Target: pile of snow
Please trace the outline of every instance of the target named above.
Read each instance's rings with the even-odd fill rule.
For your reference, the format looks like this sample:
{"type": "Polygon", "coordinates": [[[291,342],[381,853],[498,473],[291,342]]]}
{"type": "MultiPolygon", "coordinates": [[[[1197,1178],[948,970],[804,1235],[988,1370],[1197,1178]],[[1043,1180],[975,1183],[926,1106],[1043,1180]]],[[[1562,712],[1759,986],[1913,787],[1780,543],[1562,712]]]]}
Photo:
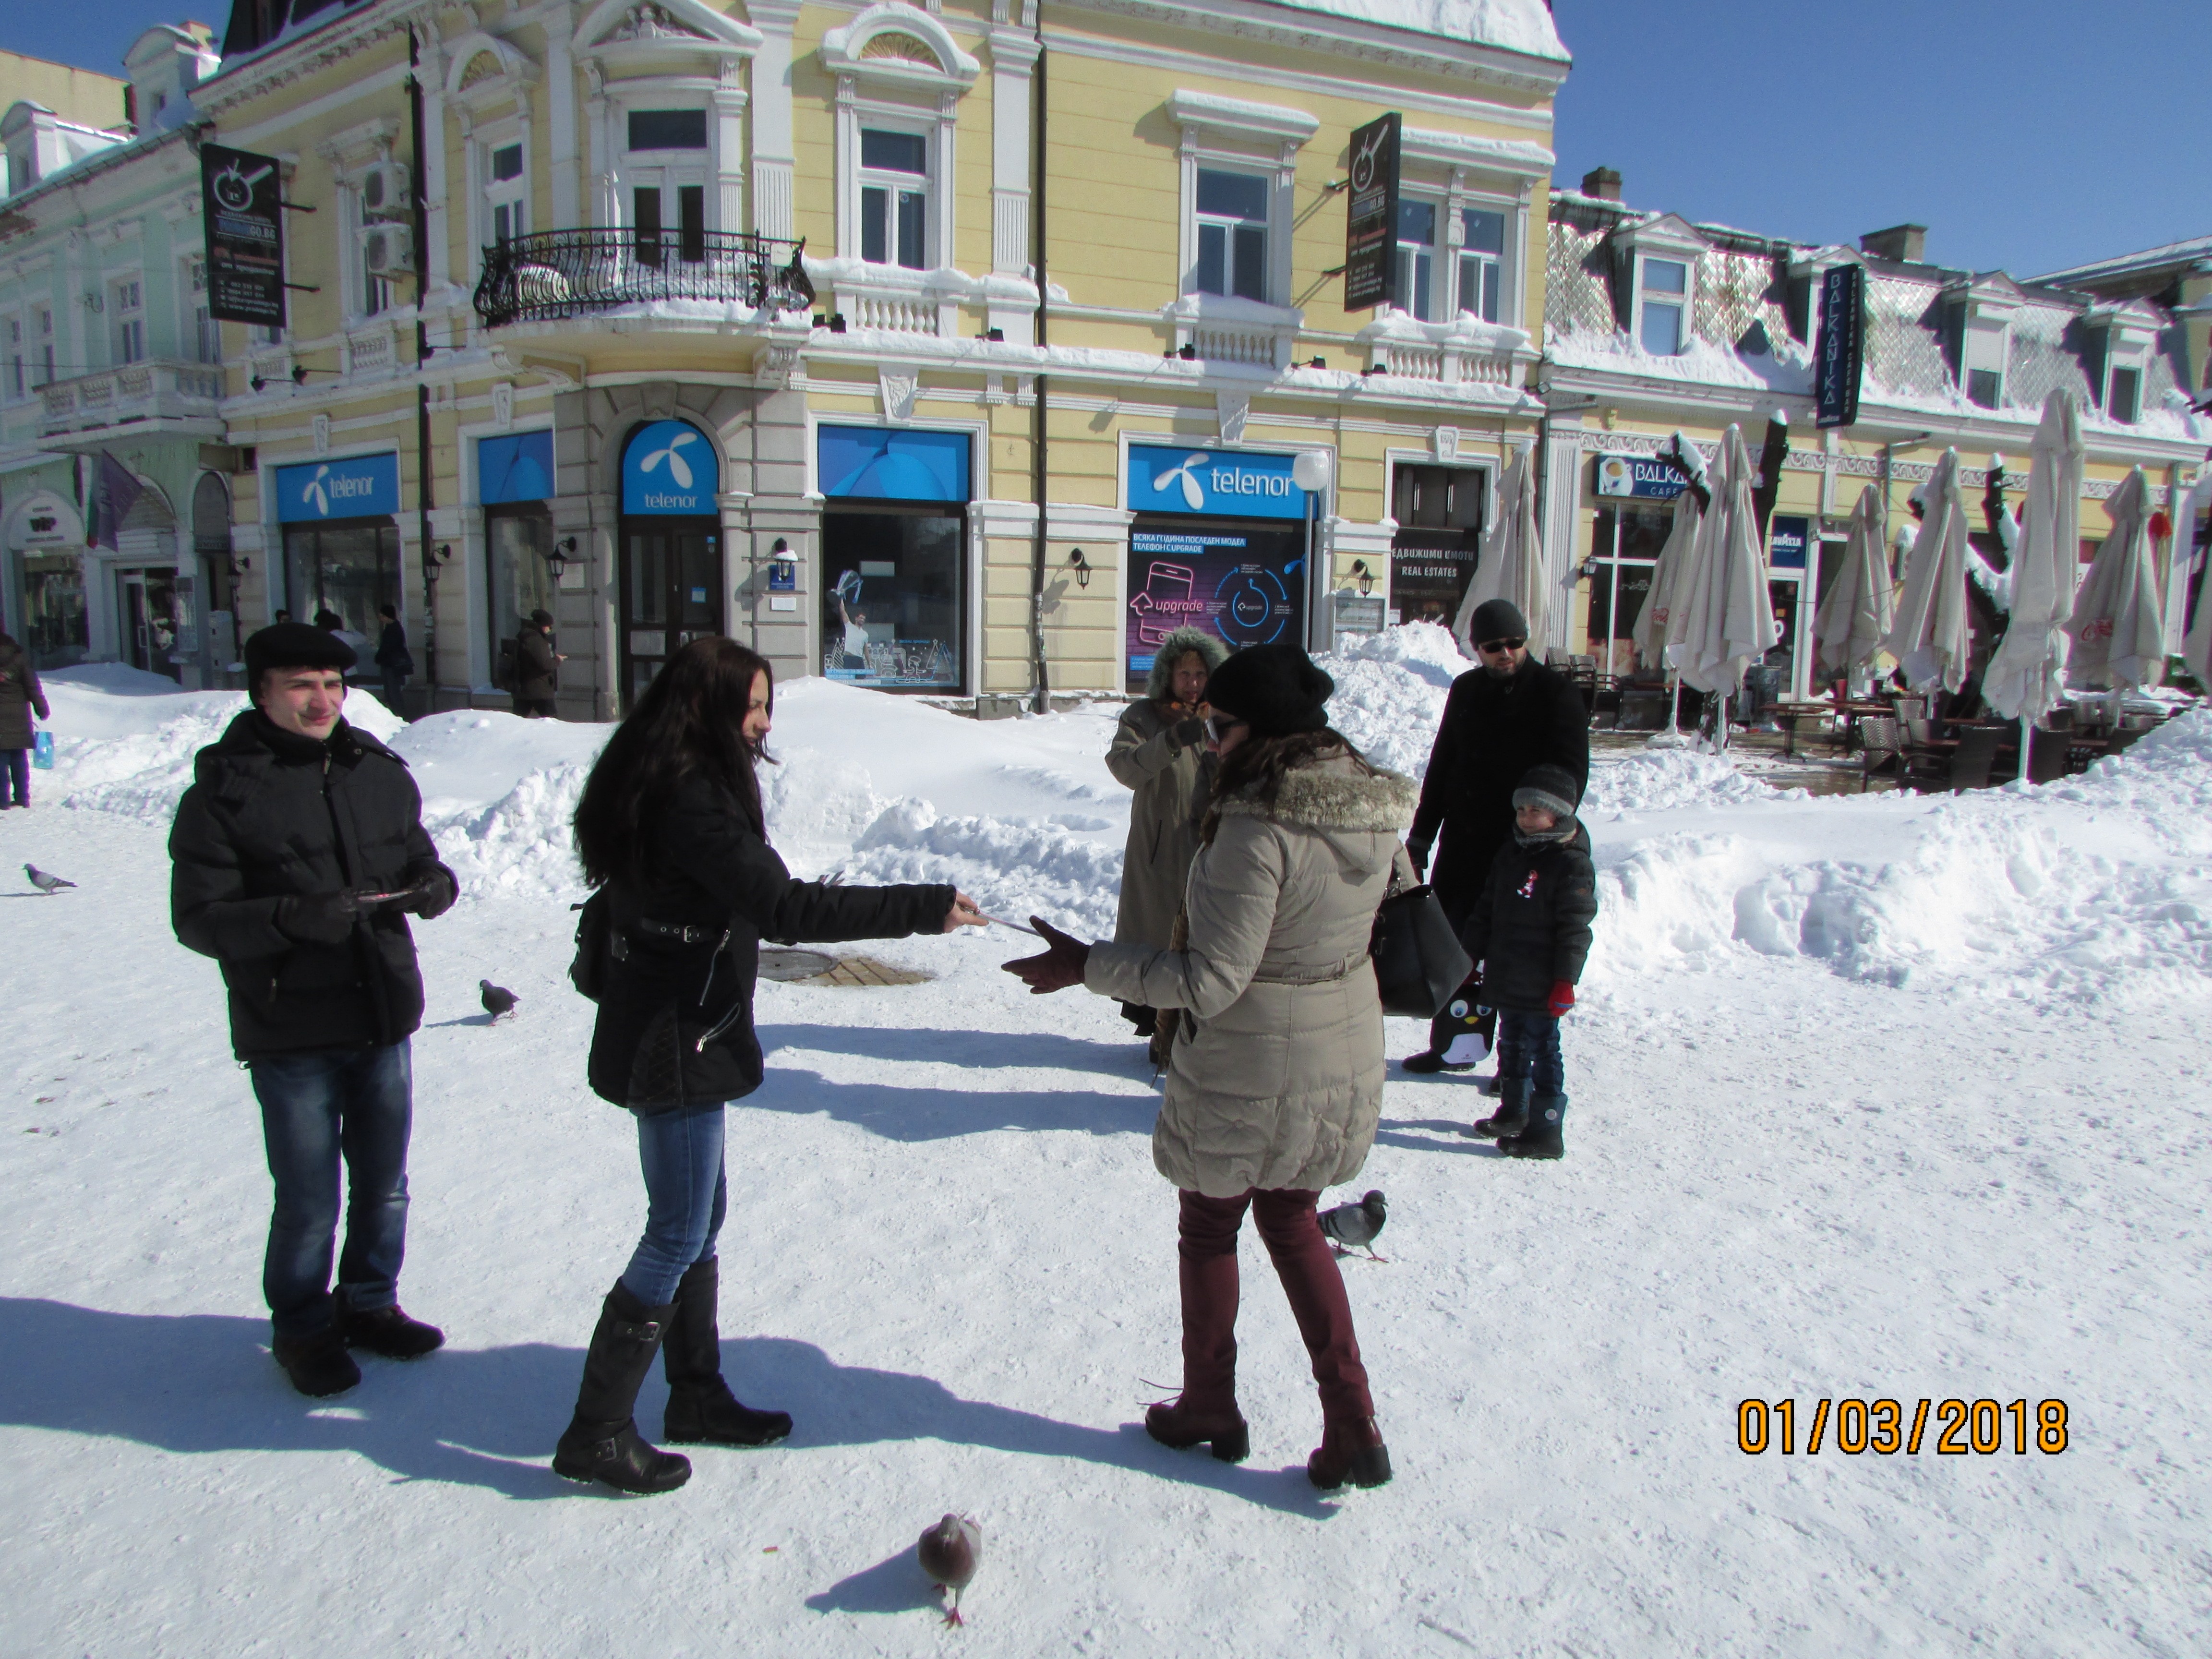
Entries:
{"type": "Polygon", "coordinates": [[[1448,629],[1434,623],[1415,622],[1348,641],[1341,653],[1324,653],[1315,659],[1336,684],[1327,709],[1331,725],[1351,740],[1374,763],[1417,778],[1424,775],[1450,683],[1469,667],[1448,629]]]}
{"type": "Polygon", "coordinates": [[[1588,820],[1695,805],[1804,798],[1806,792],[1798,789],[1779,792],[1739,770],[1730,757],[1685,749],[1647,750],[1620,758],[1597,759],[1593,763],[1582,817],[1588,820]]]}

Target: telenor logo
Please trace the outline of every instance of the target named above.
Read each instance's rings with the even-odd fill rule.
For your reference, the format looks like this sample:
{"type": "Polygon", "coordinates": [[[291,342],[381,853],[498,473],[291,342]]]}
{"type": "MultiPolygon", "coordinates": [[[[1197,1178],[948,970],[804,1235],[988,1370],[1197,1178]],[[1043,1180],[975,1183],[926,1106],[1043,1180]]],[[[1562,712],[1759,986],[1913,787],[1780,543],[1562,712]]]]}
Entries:
{"type": "Polygon", "coordinates": [[[318,466],[305,487],[302,495],[303,505],[312,505],[319,514],[327,516],[329,513],[329,501],[324,482],[330,475],[330,468],[326,464],[318,466]]]}
{"type": "Polygon", "coordinates": [[[1172,483],[1179,482],[1184,501],[1193,511],[1200,510],[1204,505],[1203,491],[1193,472],[1193,468],[1206,461],[1208,457],[1205,452],[1189,454],[1180,465],[1164,472],[1157,473],[1152,483],[1155,492],[1164,493],[1172,483]]]}
{"type": "Polygon", "coordinates": [[[666,447],[644,455],[640,460],[639,469],[641,473],[651,473],[657,470],[663,461],[666,461],[671,477],[675,483],[687,490],[691,489],[695,479],[686,458],[678,453],[682,447],[694,441],[699,434],[686,428],[673,435],[666,447]]]}

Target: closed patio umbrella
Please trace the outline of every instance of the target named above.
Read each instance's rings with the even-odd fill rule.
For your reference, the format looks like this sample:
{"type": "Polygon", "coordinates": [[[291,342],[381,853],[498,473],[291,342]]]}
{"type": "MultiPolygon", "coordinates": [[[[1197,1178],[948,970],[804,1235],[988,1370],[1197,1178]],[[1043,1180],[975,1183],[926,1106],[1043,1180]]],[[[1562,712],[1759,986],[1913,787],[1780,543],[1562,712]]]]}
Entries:
{"type": "Polygon", "coordinates": [[[2079,407],[2070,392],[2060,390],[2048,396],[2032,450],[2027,503],[2010,562],[2012,588],[2008,628],[1984,675],[1984,696],[2000,714],[2023,721],[2022,755],[2028,753],[2026,726],[2039,723],[2063,699],[2069,640],[2063,627],[2071,612],[2078,559],[2080,503],[2085,461],[2079,407]]]}
{"type": "Polygon", "coordinates": [[[2148,526],[2151,506],[2144,471],[2138,465],[2105,505],[2112,528],[2100,546],[2075,598],[2067,631],[2075,641],[2069,668],[2078,684],[2109,686],[2115,691],[2158,684],[2165,670],[2162,598],[2148,526]]]}
{"type": "Polygon", "coordinates": [[[1873,485],[1866,485],[1854,510],[1839,567],[1832,577],[1814,617],[1818,662],[1827,673],[1842,675],[1871,659],[1881,648],[1894,619],[1893,585],[1881,537],[1880,498],[1873,485]]]}
{"type": "Polygon", "coordinates": [[[2206,470],[2188,501],[2176,531],[2176,563],[2188,561],[2189,580],[2182,599],[2184,637],[2180,653],[2189,671],[2200,687],[2212,686],[2212,593],[2207,593],[2206,568],[2212,567],[2212,556],[2197,548],[2194,540],[2199,514],[2212,502],[2212,469],[2206,470]],[[2195,605],[2193,614],[2188,609],[2189,595],[2194,594],[2195,605]]]}
{"type": "Polygon", "coordinates": [[[1702,516],[1694,495],[1686,489],[1674,500],[1670,532],[1656,561],[1644,605],[1635,627],[1632,641],[1637,653],[1646,664],[1670,666],[1667,654],[1671,613],[1681,578],[1690,563],[1702,516]]]}
{"type": "Polygon", "coordinates": [[[1757,530],[1751,495],[1752,464],[1740,428],[1731,424],[1724,435],[1714,475],[1712,507],[1704,516],[1677,605],[1672,605],[1668,630],[1682,680],[1696,690],[1725,696],[1740,690],[1746,668],[1764,657],[1778,636],[1768,583],[1767,561],[1757,530]]]}
{"type": "Polygon", "coordinates": [[[1522,611],[1528,629],[1528,648],[1541,661],[1546,647],[1564,640],[1554,641],[1540,543],[1536,526],[1535,483],[1529,451],[1522,449],[1517,453],[1504,474],[1496,519],[1482,539],[1477,567],[1454,622],[1453,633],[1470,658],[1475,644],[1468,634],[1475,608],[1490,599],[1503,597],[1522,611]]]}
{"type": "Polygon", "coordinates": [[[1909,556],[1904,589],[1883,646],[1898,660],[1909,684],[1923,690],[1938,684],[1954,693],[1963,684],[1968,672],[1970,648],[1966,562],[1968,529],[1966,507],[1958,482],[1959,459],[1955,449],[1946,449],[1924,491],[1929,507],[1909,556]]]}

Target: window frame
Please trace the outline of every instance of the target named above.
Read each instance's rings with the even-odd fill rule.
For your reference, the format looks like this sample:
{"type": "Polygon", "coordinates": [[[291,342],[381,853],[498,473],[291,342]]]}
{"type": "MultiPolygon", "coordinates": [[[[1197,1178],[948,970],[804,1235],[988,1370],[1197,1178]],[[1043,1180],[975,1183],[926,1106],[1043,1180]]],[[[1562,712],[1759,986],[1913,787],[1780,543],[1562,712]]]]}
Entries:
{"type": "Polygon", "coordinates": [[[905,281],[930,270],[956,267],[958,230],[956,130],[960,96],[950,94],[925,106],[883,96],[864,97],[856,94],[838,103],[836,171],[837,248],[841,255],[876,272],[899,273],[905,281]],[[865,258],[864,190],[913,179],[917,175],[864,167],[862,133],[866,131],[900,132],[924,138],[927,164],[923,264],[917,268],[896,262],[896,203],[889,234],[893,259],[881,263],[865,258]]]}
{"type": "Polygon", "coordinates": [[[4,380],[0,386],[9,403],[22,402],[31,395],[31,360],[29,355],[27,313],[13,310],[0,319],[6,329],[4,380]]]}
{"type": "Polygon", "coordinates": [[[178,288],[179,357],[207,367],[219,366],[223,360],[220,322],[210,315],[206,260],[204,252],[191,252],[180,255],[178,288]]]}
{"type": "Polygon", "coordinates": [[[39,320],[40,357],[36,360],[37,370],[44,377],[36,382],[35,390],[54,384],[57,379],[56,338],[53,307],[42,305],[33,307],[39,320]]]}
{"type": "Polygon", "coordinates": [[[1638,252],[1636,262],[1636,290],[1632,317],[1633,325],[1632,341],[1638,349],[1655,356],[1680,356],[1686,351],[1693,337],[1692,323],[1698,278],[1698,262],[1695,258],[1668,250],[1638,252]],[[1676,313],[1676,339],[1672,351],[1654,350],[1646,342],[1654,306],[1676,313]],[[1651,285],[1650,268],[1655,262],[1680,267],[1684,274],[1681,290],[1655,290],[1651,285]]]}
{"type": "Polygon", "coordinates": [[[516,121],[474,136],[476,186],[475,204],[479,217],[476,237],[478,259],[483,248],[500,242],[496,222],[501,209],[510,210],[513,222],[507,240],[528,234],[532,182],[531,147],[526,126],[516,121]],[[520,151],[520,169],[511,179],[499,179],[495,173],[499,155],[512,149],[520,151]]]}
{"type": "Polygon", "coordinates": [[[951,262],[937,256],[935,233],[939,215],[934,210],[937,180],[931,168],[936,159],[930,131],[917,120],[864,117],[855,128],[854,189],[857,247],[854,256],[868,265],[921,272],[951,262]],[[923,171],[918,173],[866,165],[865,158],[866,139],[871,131],[915,138],[921,143],[923,171]],[[875,189],[885,191],[883,227],[884,258],[870,258],[866,250],[872,228],[866,198],[875,189]],[[903,218],[907,200],[918,197],[922,206],[922,224],[916,264],[908,264],[903,257],[906,241],[903,218]]]}
{"type": "Polygon", "coordinates": [[[1246,158],[1221,158],[1202,155],[1195,159],[1190,172],[1184,234],[1188,252],[1181,284],[1182,294],[1194,297],[1240,299],[1261,304],[1277,304],[1276,253],[1278,211],[1273,170],[1246,158]],[[1210,173],[1254,179],[1262,186],[1263,216],[1259,229],[1263,239],[1260,258],[1261,294],[1256,295],[1236,293],[1237,275],[1242,265],[1237,253],[1237,231],[1250,227],[1251,221],[1201,210],[1198,201],[1202,174],[1210,173]],[[1200,286],[1205,233],[1209,228],[1221,229],[1224,240],[1224,283],[1228,291],[1219,294],[1200,286]]]}
{"type": "Polygon", "coordinates": [[[1426,322],[1448,322],[1456,318],[1456,306],[1443,317],[1434,314],[1438,302],[1435,292],[1438,268],[1443,269],[1453,278],[1451,299],[1456,299],[1455,267],[1449,251],[1450,212],[1448,198],[1418,190],[1401,192],[1399,200],[1400,224],[1393,233],[1394,289],[1399,308],[1413,319],[1426,322]],[[1407,241],[1402,227],[1407,208],[1428,208],[1431,216],[1430,240],[1425,244],[1407,241]],[[1418,270],[1425,246],[1429,271],[1420,307],[1408,303],[1407,276],[1418,270]]]}
{"type": "Polygon", "coordinates": [[[1453,206],[1449,227],[1455,319],[1464,314],[1492,325],[1519,326],[1514,262],[1516,205],[1511,202],[1470,194],[1448,197],[1453,206]],[[1500,221],[1499,247],[1496,252],[1468,249],[1467,216],[1477,212],[1494,215],[1500,221]],[[1467,305],[1467,279],[1470,261],[1492,273],[1491,280],[1481,286],[1494,300],[1487,315],[1479,293],[1476,306],[1467,305]]]}
{"type": "Polygon", "coordinates": [[[149,358],[146,324],[145,279],[143,270],[132,270],[108,276],[106,289],[107,301],[111,308],[109,341],[112,367],[121,368],[145,362],[149,358]]]}

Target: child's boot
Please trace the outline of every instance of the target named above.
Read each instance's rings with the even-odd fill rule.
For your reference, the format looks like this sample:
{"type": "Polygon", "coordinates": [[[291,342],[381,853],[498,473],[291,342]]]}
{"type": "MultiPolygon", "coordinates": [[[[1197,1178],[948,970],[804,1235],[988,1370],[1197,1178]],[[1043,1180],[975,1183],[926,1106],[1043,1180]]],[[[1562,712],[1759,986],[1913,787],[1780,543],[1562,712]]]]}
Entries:
{"type": "Polygon", "coordinates": [[[1511,1140],[1500,1140],[1500,1150],[1511,1158],[1558,1159],[1564,1156],[1562,1132],[1564,1115],[1569,1098],[1563,1095],[1534,1096],[1529,1102],[1528,1123],[1523,1133],[1511,1140]]]}
{"type": "Polygon", "coordinates": [[[1502,1144],[1522,1134],[1529,1126],[1534,1080],[1524,1078],[1502,1080],[1499,1108],[1491,1115],[1475,1121],[1468,1133],[1478,1138],[1498,1139],[1502,1144]]]}

